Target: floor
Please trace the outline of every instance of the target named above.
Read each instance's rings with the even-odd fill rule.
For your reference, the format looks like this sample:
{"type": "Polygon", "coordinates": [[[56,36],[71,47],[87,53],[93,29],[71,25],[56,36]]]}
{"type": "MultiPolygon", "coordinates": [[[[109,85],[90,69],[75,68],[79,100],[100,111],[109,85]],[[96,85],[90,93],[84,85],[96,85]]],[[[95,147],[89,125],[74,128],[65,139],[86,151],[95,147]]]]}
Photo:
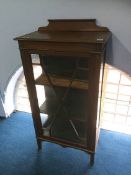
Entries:
{"type": "Polygon", "coordinates": [[[89,167],[89,158],[88,154],[82,151],[76,149],[68,148],[64,148],[58,145],[47,142],[43,142],[42,146],[42,150],[38,153],[34,130],[32,121],[31,114],[22,112],[17,112],[12,114],[10,118],[4,119],[0,119],[0,175],[62,175],[131,175],[131,136],[101,129],[99,142],[98,143],[95,156],[95,163],[93,167],[89,167]]]}

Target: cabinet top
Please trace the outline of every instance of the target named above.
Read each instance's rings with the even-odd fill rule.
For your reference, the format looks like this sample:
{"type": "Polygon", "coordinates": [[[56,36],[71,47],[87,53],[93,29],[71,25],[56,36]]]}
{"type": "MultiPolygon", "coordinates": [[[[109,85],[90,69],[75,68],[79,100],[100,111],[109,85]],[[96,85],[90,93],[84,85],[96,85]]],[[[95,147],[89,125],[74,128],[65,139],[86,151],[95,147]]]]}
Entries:
{"type": "Polygon", "coordinates": [[[72,43],[70,42],[83,43],[106,43],[108,40],[111,34],[111,33],[107,27],[104,27],[96,25],[96,19],[54,19],[56,20],[51,19],[53,20],[48,20],[48,26],[43,27],[39,27],[37,31],[31,33],[15,38],[15,40],[34,41],[56,42],[67,42],[72,43]]]}

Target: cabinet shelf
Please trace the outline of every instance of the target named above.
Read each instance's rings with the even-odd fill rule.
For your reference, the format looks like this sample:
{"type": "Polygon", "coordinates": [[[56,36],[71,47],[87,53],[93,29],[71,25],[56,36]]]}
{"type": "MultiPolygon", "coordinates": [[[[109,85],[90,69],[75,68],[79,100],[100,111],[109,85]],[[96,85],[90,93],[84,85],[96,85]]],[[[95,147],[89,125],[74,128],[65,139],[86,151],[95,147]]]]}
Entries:
{"type": "MultiPolygon", "coordinates": [[[[53,85],[63,87],[69,87],[70,83],[71,80],[63,77],[60,77],[51,75],[50,78],[51,81],[53,85]]],[[[88,89],[88,82],[83,80],[74,79],[72,83],[71,88],[81,89],[86,90],[88,89]]],[[[39,85],[50,85],[50,84],[47,78],[44,73],[40,75],[35,81],[36,84],[39,85]]]]}
{"type": "Polygon", "coordinates": [[[50,115],[54,113],[56,109],[57,105],[54,101],[49,100],[45,100],[44,102],[40,107],[40,112],[46,114],[50,115]]]}
{"type": "MultiPolygon", "coordinates": [[[[71,105],[70,103],[70,108],[69,110],[67,105],[66,107],[66,103],[62,108],[62,110],[60,110],[59,115],[64,116],[69,120],[73,120],[77,122],[87,122],[87,111],[84,110],[85,108],[84,104],[83,106],[84,106],[82,110],[82,108],[78,108],[78,106],[74,105],[74,103],[72,103],[71,105]],[[66,108],[67,112],[67,114],[62,114],[65,113],[60,111],[63,111],[63,108],[66,108]]],[[[58,108],[58,103],[54,102],[56,101],[50,100],[45,100],[45,101],[40,107],[40,112],[49,116],[52,116],[53,119],[53,116],[56,112],[57,106],[58,108]]]]}

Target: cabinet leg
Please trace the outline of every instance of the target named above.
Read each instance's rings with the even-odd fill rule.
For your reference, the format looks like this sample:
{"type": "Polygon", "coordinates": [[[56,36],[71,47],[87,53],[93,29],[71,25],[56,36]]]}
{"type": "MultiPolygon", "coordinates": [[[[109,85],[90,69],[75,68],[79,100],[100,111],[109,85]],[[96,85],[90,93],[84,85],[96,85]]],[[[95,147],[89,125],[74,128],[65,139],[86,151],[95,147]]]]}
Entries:
{"type": "Polygon", "coordinates": [[[37,139],[38,151],[42,149],[42,141],[38,139],[37,139]]]}
{"type": "Polygon", "coordinates": [[[96,154],[92,153],[90,155],[90,166],[93,166],[94,165],[94,161],[95,155],[96,154]]]}

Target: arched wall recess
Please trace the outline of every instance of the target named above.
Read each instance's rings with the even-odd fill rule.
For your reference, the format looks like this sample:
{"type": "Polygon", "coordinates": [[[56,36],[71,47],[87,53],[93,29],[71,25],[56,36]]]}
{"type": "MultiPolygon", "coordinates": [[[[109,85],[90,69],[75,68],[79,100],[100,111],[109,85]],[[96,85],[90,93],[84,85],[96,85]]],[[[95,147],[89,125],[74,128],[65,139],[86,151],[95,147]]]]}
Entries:
{"type": "Polygon", "coordinates": [[[5,115],[6,113],[5,117],[11,116],[10,115],[15,109],[14,99],[15,87],[17,81],[20,75],[23,71],[23,69],[21,66],[12,76],[9,81],[5,91],[5,96],[4,105],[5,115]]]}

